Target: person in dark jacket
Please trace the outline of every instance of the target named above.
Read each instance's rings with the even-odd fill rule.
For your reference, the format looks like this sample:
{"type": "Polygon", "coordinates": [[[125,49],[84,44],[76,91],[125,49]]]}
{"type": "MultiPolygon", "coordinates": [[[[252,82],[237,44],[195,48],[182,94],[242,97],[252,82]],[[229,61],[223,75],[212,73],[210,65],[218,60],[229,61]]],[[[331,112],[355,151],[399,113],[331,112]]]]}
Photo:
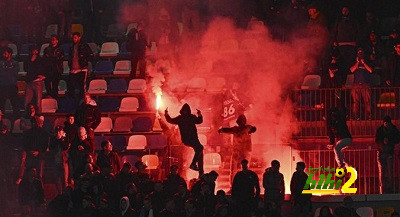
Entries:
{"type": "Polygon", "coordinates": [[[191,114],[191,108],[186,102],[182,107],[180,111],[180,115],[174,118],[171,118],[166,108],[165,112],[165,116],[168,123],[174,124],[178,124],[182,142],[185,146],[189,146],[193,148],[195,152],[190,168],[193,170],[199,171],[199,177],[204,174],[203,163],[203,151],[204,147],[200,142],[198,138],[197,129],[195,125],[203,123],[203,117],[200,111],[197,108],[197,116],[191,114]]]}
{"type": "Polygon", "coordinates": [[[248,169],[248,160],[245,159],[241,161],[242,171],[238,172],[235,176],[233,180],[232,189],[232,197],[234,204],[237,209],[235,213],[237,217],[245,217],[250,216],[250,211],[255,208],[256,202],[260,195],[259,179],[256,173],[248,169]]]}
{"type": "Polygon", "coordinates": [[[24,133],[24,143],[22,155],[21,162],[19,177],[16,183],[20,184],[24,176],[25,169],[29,169],[33,167],[39,169],[39,176],[41,180],[43,176],[44,160],[44,155],[48,147],[49,141],[49,136],[47,132],[43,128],[44,116],[37,117],[36,124],[32,124],[32,128],[24,133]]]}
{"type": "Polygon", "coordinates": [[[164,182],[164,188],[167,196],[172,196],[178,193],[178,189],[180,185],[185,185],[183,186],[187,187],[185,180],[179,175],[178,170],[179,169],[177,165],[172,165],[170,168],[170,172],[164,182]]]}
{"type": "Polygon", "coordinates": [[[73,32],[72,36],[74,44],[71,48],[70,52],[71,58],[69,61],[70,73],[69,77],[68,90],[70,96],[77,97],[76,99],[81,99],[83,96],[86,89],[86,81],[88,74],[88,65],[93,59],[94,54],[90,48],[86,43],[81,42],[81,35],[77,32],[73,32]],[[77,89],[78,93],[75,93],[77,89]]]}
{"type": "Polygon", "coordinates": [[[2,50],[2,58],[0,61],[0,110],[5,111],[5,103],[8,98],[10,100],[13,108],[13,112],[15,116],[19,116],[19,109],[18,96],[17,81],[19,66],[18,62],[14,61],[12,58],[12,50],[7,47],[2,50]]]}
{"type": "MultiPolygon", "coordinates": [[[[85,93],[83,102],[78,108],[75,114],[75,116],[76,122],[79,127],[83,127],[86,129],[87,133],[88,136],[91,141],[94,142],[94,130],[97,128],[101,121],[101,115],[98,109],[97,104],[94,100],[92,100],[90,95],[89,93],[85,93]]],[[[94,147],[94,144],[91,145],[94,147]]]]}
{"type": "Polygon", "coordinates": [[[137,217],[138,215],[138,213],[131,207],[130,202],[128,197],[125,196],[121,198],[120,203],[120,207],[119,205],[120,211],[117,216],[128,217],[137,217]]]}
{"type": "Polygon", "coordinates": [[[59,83],[63,70],[63,60],[64,56],[62,48],[59,44],[59,40],[58,36],[54,35],[52,35],[50,44],[44,51],[44,55],[43,57],[45,65],[46,75],[45,83],[47,94],[53,98],[57,99],[58,97],[58,87],[59,83]]]}
{"type": "Polygon", "coordinates": [[[40,113],[42,109],[41,106],[41,102],[43,91],[43,82],[46,77],[45,76],[43,65],[43,59],[39,55],[39,49],[36,47],[32,47],[29,58],[24,64],[25,69],[27,73],[25,79],[27,86],[25,97],[25,102],[24,106],[27,107],[27,105],[31,103],[34,98],[36,100],[34,104],[38,107],[40,113]]]}
{"type": "Polygon", "coordinates": [[[37,177],[36,168],[32,167],[27,170],[27,174],[26,175],[21,182],[18,189],[18,198],[19,202],[23,207],[24,211],[27,212],[25,216],[30,216],[31,211],[32,212],[34,213],[36,208],[37,208],[42,204],[44,203],[44,192],[43,185],[40,179],[37,177]]]}
{"type": "Polygon", "coordinates": [[[339,167],[345,167],[349,166],[347,162],[344,161],[343,155],[344,154],[340,151],[350,145],[352,142],[352,137],[349,131],[348,127],[346,123],[346,119],[343,113],[339,109],[335,107],[336,108],[333,108],[328,112],[327,121],[328,134],[330,139],[330,143],[327,147],[329,148],[327,149],[332,149],[334,144],[335,144],[335,136],[338,140],[334,148],[335,156],[336,161],[339,167]]]}
{"type": "Polygon", "coordinates": [[[94,157],[94,144],[90,139],[87,134],[86,130],[84,127],[80,127],[79,130],[78,140],[72,142],[71,144],[70,153],[70,160],[71,164],[70,165],[72,169],[69,170],[73,173],[70,174],[75,178],[79,177],[80,175],[84,173],[85,167],[88,162],[87,162],[93,155],[94,157]]]}
{"type": "Polygon", "coordinates": [[[231,178],[233,175],[239,167],[241,159],[250,159],[250,153],[252,149],[251,134],[256,132],[256,127],[249,124],[248,126],[246,116],[242,114],[237,118],[236,123],[239,125],[229,128],[222,128],[218,130],[218,133],[226,133],[233,134],[233,149],[231,159],[232,164],[231,165],[231,178]]]}
{"type": "Polygon", "coordinates": [[[297,162],[296,166],[296,170],[293,174],[291,180],[290,186],[291,194],[291,201],[293,214],[296,215],[309,216],[309,213],[311,209],[311,194],[302,194],[302,192],[305,186],[308,176],[304,171],[305,169],[305,163],[303,162],[297,162]]]}
{"type": "Polygon", "coordinates": [[[103,150],[101,150],[97,157],[97,164],[102,171],[105,166],[112,168],[111,169],[111,173],[115,175],[121,170],[120,159],[118,153],[113,150],[113,147],[110,141],[104,141],[100,144],[103,150]]]}
{"type": "Polygon", "coordinates": [[[388,69],[385,78],[386,85],[395,87],[399,87],[400,85],[400,40],[399,40],[395,43],[394,48],[394,53],[389,56],[388,61],[388,69]]]}
{"type": "Polygon", "coordinates": [[[379,174],[380,188],[380,193],[393,193],[393,159],[394,149],[396,145],[400,142],[400,133],[396,126],[391,122],[391,118],[388,116],[383,117],[383,124],[377,129],[376,134],[375,141],[378,145],[378,150],[377,154],[379,174]]]}
{"type": "Polygon", "coordinates": [[[62,126],[56,126],[55,129],[56,135],[51,138],[50,141],[49,148],[52,154],[57,181],[58,189],[59,194],[61,194],[65,188],[69,186],[69,177],[68,156],[68,152],[70,147],[70,143],[68,141],[66,137],[66,134],[62,126]]]}
{"type": "Polygon", "coordinates": [[[64,123],[64,130],[66,134],[66,137],[69,143],[70,143],[77,140],[78,138],[78,134],[79,128],[75,121],[75,116],[71,113],[66,115],[66,120],[64,123]]]}
{"type": "Polygon", "coordinates": [[[143,22],[139,22],[137,28],[133,28],[128,34],[127,45],[127,50],[132,53],[131,54],[131,78],[140,78],[144,79],[145,77],[145,65],[146,65],[145,61],[147,42],[147,37],[144,31],[144,26],[143,22]],[[139,63],[139,70],[140,74],[136,77],[136,70],[139,63]]]}
{"type": "Polygon", "coordinates": [[[264,202],[269,203],[273,203],[277,206],[277,210],[280,215],[281,210],[281,206],[284,199],[285,190],[285,186],[283,174],[279,172],[280,164],[280,162],[274,159],[271,163],[271,167],[270,167],[266,169],[264,174],[263,175],[263,186],[265,190],[264,198],[264,202]]]}

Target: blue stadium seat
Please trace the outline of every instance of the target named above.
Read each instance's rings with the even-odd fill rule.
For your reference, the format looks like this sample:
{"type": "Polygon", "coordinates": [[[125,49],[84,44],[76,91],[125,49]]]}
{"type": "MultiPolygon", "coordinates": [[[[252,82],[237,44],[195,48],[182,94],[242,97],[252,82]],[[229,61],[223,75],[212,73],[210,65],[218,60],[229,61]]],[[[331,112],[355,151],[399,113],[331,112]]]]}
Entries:
{"type": "Polygon", "coordinates": [[[147,148],[150,149],[162,149],[166,147],[167,145],[167,141],[165,137],[163,135],[159,134],[157,135],[148,135],[147,138],[147,148]]]}
{"type": "Polygon", "coordinates": [[[64,55],[64,57],[69,57],[70,55],[70,50],[73,45],[72,43],[64,43],[63,45],[62,43],[62,48],[64,55]]]}
{"type": "Polygon", "coordinates": [[[111,81],[110,79],[109,85],[107,91],[109,93],[125,93],[127,89],[127,83],[125,79],[112,79],[111,81]]]}
{"type": "Polygon", "coordinates": [[[145,132],[152,131],[153,124],[151,119],[148,117],[139,117],[133,120],[133,126],[132,131],[135,132],[145,132]]]}
{"type": "Polygon", "coordinates": [[[73,98],[69,97],[63,97],[58,100],[58,112],[61,113],[68,113],[75,112],[75,111],[78,106],[77,102],[73,98]]]}
{"type": "Polygon", "coordinates": [[[100,112],[114,112],[118,111],[118,110],[120,103],[120,99],[112,97],[104,97],[99,99],[98,106],[100,112]]]}
{"type": "Polygon", "coordinates": [[[131,56],[131,52],[128,51],[126,47],[126,42],[123,42],[120,46],[120,48],[119,57],[123,59],[129,59],[131,56]]]}
{"type": "Polygon", "coordinates": [[[110,137],[110,142],[111,142],[113,146],[116,151],[120,152],[126,149],[127,145],[127,143],[126,139],[124,135],[114,135],[110,137]]]}
{"type": "Polygon", "coordinates": [[[112,74],[114,69],[113,63],[110,61],[100,61],[96,63],[94,71],[95,74],[104,74],[102,75],[108,74],[112,74]]]}

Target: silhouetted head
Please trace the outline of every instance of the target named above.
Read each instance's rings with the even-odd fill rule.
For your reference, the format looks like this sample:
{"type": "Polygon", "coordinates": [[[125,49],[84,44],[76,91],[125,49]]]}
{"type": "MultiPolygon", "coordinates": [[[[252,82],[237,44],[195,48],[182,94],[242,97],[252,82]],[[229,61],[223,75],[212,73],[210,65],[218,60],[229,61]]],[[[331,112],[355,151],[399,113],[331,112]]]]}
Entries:
{"type": "Polygon", "coordinates": [[[78,44],[81,40],[81,34],[78,32],[74,32],[72,35],[72,39],[74,44],[78,44]]]}
{"type": "Polygon", "coordinates": [[[248,160],[244,159],[241,161],[241,165],[243,170],[247,170],[248,168],[248,160]]]}
{"type": "Polygon", "coordinates": [[[180,114],[184,116],[190,115],[191,113],[191,109],[190,107],[186,102],[182,107],[180,111],[180,114]]]}
{"type": "Polygon", "coordinates": [[[242,115],[239,115],[236,121],[236,122],[239,126],[243,126],[246,125],[247,121],[247,119],[245,115],[241,114],[242,115]]]}
{"type": "Polygon", "coordinates": [[[305,167],[305,163],[303,162],[297,162],[296,167],[296,171],[300,172],[304,171],[305,167]]]}
{"type": "Polygon", "coordinates": [[[383,125],[386,127],[391,124],[391,117],[389,116],[385,116],[383,119],[383,125]]]}
{"type": "Polygon", "coordinates": [[[278,160],[274,160],[271,162],[271,166],[274,171],[279,171],[280,166],[280,162],[278,160]]]}

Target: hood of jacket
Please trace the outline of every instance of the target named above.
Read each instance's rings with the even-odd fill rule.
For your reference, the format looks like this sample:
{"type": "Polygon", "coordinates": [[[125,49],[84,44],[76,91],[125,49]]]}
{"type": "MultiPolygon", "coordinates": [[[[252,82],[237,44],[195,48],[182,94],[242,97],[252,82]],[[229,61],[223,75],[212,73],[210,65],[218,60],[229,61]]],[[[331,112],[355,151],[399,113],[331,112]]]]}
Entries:
{"type": "Polygon", "coordinates": [[[181,116],[182,115],[186,115],[184,114],[188,115],[191,114],[191,109],[190,107],[186,102],[182,107],[180,111],[181,116]]]}

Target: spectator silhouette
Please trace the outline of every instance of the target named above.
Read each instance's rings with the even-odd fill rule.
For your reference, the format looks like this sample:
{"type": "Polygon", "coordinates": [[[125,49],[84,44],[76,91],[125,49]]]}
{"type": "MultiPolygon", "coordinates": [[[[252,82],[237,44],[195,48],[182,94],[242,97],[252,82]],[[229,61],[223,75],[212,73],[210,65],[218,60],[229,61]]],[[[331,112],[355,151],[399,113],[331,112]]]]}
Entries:
{"type": "Polygon", "coordinates": [[[285,193],[285,187],[283,174],[279,172],[280,164],[280,162],[274,159],[271,163],[271,167],[270,167],[266,169],[264,174],[263,175],[263,186],[265,190],[264,196],[265,200],[265,202],[271,202],[276,205],[278,213],[280,214],[282,202],[283,202],[285,193]]]}

